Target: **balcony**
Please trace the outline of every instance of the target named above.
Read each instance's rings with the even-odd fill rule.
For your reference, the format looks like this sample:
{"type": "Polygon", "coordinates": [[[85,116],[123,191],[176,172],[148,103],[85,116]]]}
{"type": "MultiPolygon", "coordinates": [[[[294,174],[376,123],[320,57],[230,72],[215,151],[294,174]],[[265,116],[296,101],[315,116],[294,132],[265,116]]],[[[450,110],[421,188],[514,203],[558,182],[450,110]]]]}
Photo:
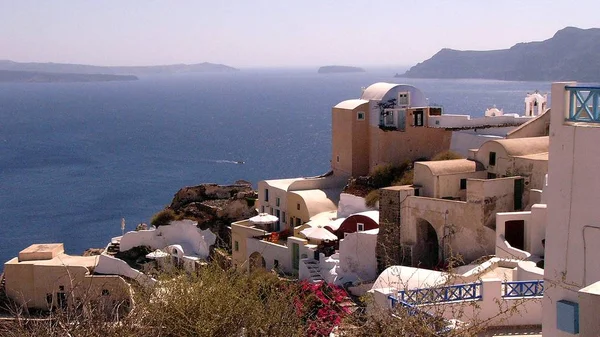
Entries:
{"type": "Polygon", "coordinates": [[[600,86],[566,86],[565,88],[569,93],[569,100],[567,121],[575,122],[600,123],[600,86]]]}

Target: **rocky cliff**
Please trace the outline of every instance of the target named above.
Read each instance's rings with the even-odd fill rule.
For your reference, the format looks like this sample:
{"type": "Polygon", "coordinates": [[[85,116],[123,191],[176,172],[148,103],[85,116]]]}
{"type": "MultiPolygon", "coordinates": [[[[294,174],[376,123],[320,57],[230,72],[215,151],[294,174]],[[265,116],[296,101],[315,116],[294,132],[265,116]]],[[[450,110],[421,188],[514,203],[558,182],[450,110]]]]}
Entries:
{"type": "Polygon", "coordinates": [[[573,80],[594,82],[600,80],[600,28],[584,29],[568,27],[558,31],[551,39],[538,42],[519,43],[509,49],[485,51],[462,51],[444,48],[429,59],[416,65],[403,74],[395,77],[426,78],[473,78],[528,81],[538,80],[543,81],[573,80]]]}
{"type": "Polygon", "coordinates": [[[255,202],[257,198],[257,193],[253,190],[252,185],[248,182],[240,180],[231,185],[205,184],[182,188],[175,194],[171,203],[167,208],[173,210],[178,218],[192,219],[198,222],[198,226],[202,229],[211,229],[218,237],[217,245],[223,247],[228,247],[230,243],[228,226],[233,222],[248,218],[257,214],[255,208],[255,202]]]}

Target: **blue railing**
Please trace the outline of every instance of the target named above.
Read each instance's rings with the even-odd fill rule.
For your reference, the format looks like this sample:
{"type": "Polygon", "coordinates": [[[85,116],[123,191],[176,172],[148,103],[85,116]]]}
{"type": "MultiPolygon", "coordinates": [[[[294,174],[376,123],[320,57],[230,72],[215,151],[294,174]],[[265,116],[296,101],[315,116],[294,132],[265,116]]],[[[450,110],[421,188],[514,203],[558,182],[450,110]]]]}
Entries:
{"type": "Polygon", "coordinates": [[[411,304],[404,301],[399,300],[395,297],[390,294],[387,298],[391,300],[392,308],[396,308],[397,305],[406,310],[407,316],[418,316],[423,318],[430,319],[434,320],[432,323],[435,324],[435,320],[437,317],[439,320],[439,326],[435,327],[436,329],[437,335],[442,335],[451,331],[452,329],[450,321],[442,317],[438,317],[428,312],[420,309],[416,306],[411,304]]]}
{"type": "Polygon", "coordinates": [[[538,297],[539,296],[543,296],[544,288],[544,280],[535,280],[533,281],[521,281],[503,282],[503,287],[502,296],[505,298],[538,297]]]}
{"type": "Polygon", "coordinates": [[[569,92],[569,111],[568,120],[579,122],[589,122],[600,123],[600,86],[569,86],[565,87],[569,92]]]}
{"type": "Polygon", "coordinates": [[[403,290],[398,292],[398,296],[396,300],[415,305],[455,301],[470,300],[482,300],[482,282],[474,282],[476,283],[460,284],[447,286],[427,288],[408,290],[403,290]]]}

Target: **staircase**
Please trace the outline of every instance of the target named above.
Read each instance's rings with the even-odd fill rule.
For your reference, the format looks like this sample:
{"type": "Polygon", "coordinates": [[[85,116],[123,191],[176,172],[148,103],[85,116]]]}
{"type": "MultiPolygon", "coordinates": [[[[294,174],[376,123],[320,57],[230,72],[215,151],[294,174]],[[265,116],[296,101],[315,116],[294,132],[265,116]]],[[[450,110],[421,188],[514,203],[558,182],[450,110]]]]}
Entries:
{"type": "Polygon", "coordinates": [[[313,259],[302,259],[303,264],[304,263],[308,270],[310,274],[308,281],[312,283],[323,282],[324,280],[320,273],[320,271],[319,262],[313,259]]]}

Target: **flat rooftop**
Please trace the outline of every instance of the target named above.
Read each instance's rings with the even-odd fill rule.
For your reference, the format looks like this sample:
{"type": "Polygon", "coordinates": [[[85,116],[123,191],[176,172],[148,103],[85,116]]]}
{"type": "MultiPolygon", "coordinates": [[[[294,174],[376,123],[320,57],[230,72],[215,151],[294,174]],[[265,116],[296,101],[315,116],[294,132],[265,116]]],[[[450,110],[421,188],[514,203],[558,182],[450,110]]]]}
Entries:
{"type": "Polygon", "coordinates": [[[33,244],[19,252],[19,261],[42,260],[47,260],[51,259],[55,257],[59,254],[64,253],[64,245],[61,243],[46,243],[42,244],[33,244]]]}
{"type": "Polygon", "coordinates": [[[25,265],[48,266],[75,266],[84,267],[92,269],[97,265],[99,256],[73,256],[62,253],[50,259],[32,260],[20,260],[15,257],[4,264],[8,265],[25,265]]]}

